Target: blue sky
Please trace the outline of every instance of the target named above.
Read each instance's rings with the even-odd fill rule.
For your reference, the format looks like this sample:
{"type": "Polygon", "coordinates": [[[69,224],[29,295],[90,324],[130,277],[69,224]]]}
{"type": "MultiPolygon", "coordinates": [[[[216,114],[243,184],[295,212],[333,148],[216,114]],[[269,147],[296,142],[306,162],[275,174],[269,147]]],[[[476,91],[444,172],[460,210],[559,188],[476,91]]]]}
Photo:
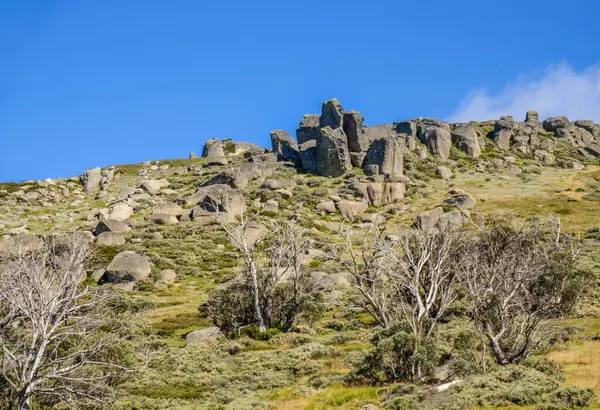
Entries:
{"type": "Polygon", "coordinates": [[[269,147],[269,130],[283,128],[293,134],[303,113],[319,112],[321,101],[337,96],[345,108],[361,110],[368,124],[398,121],[419,116],[453,120],[480,119],[503,112],[523,116],[526,109],[539,109],[541,115],[565,114],[600,120],[600,38],[593,18],[600,13],[600,3],[594,0],[565,1],[376,1],[297,1],[115,0],[91,1],[77,0],[0,1],[0,181],[76,176],[87,168],[154,159],[187,157],[190,151],[200,152],[204,141],[213,137],[249,141],[269,147]]]}

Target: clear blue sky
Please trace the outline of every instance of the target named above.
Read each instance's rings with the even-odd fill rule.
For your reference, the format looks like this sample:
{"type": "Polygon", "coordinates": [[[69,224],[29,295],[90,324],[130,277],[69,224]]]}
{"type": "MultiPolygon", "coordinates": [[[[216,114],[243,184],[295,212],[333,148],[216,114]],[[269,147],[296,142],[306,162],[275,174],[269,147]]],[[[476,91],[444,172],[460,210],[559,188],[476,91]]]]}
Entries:
{"type": "Polygon", "coordinates": [[[0,181],[79,175],[86,168],[154,159],[187,157],[190,151],[200,152],[204,141],[212,137],[249,141],[269,147],[269,130],[283,128],[293,133],[304,113],[319,112],[321,101],[337,96],[345,108],[361,110],[368,124],[397,121],[418,116],[450,117],[471,89],[500,90],[522,73],[535,73],[553,63],[566,62],[579,71],[600,62],[600,37],[596,22],[600,6],[597,0],[565,1],[446,1],[337,1],[307,0],[301,1],[115,0],[90,1],[84,0],[1,0],[0,5],[0,181]]]}

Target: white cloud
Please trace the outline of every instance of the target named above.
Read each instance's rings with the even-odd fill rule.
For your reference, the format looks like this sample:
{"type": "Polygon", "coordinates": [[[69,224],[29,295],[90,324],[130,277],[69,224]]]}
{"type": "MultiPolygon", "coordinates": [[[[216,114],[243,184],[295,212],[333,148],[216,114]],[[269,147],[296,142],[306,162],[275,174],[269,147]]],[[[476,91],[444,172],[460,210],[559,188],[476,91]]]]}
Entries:
{"type": "Polygon", "coordinates": [[[522,75],[515,81],[510,83],[501,91],[494,96],[484,89],[472,91],[461,103],[449,120],[451,122],[466,122],[472,120],[480,121],[498,118],[503,115],[512,115],[516,120],[523,121],[527,110],[537,110],[541,120],[551,116],[566,115],[570,120],[589,119],[600,123],[600,65],[592,66],[580,72],[575,71],[569,64],[563,64],[549,66],[541,78],[535,79],[522,75]]]}

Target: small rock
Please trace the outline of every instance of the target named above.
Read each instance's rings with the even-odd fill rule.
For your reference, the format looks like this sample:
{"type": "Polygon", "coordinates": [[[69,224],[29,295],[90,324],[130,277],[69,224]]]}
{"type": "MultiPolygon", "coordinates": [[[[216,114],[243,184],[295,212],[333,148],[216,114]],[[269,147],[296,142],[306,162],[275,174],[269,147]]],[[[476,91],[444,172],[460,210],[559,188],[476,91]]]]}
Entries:
{"type": "Polygon", "coordinates": [[[177,277],[176,271],[172,269],[162,269],[160,273],[160,280],[165,283],[174,283],[177,277]]]}
{"type": "Polygon", "coordinates": [[[447,167],[441,166],[439,166],[436,170],[436,174],[439,175],[442,179],[447,180],[451,179],[453,175],[452,171],[447,167]]]}
{"type": "Polygon", "coordinates": [[[205,343],[203,342],[213,342],[225,336],[218,327],[211,327],[209,328],[203,329],[190,332],[186,337],[186,345],[205,343]]]}

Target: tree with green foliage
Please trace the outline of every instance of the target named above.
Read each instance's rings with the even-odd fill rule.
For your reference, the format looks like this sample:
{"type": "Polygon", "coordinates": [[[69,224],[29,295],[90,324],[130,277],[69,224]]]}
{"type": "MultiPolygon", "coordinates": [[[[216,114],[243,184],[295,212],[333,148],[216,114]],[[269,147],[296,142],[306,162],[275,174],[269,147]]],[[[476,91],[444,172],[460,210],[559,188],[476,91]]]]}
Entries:
{"type": "Polygon", "coordinates": [[[487,338],[497,362],[502,365],[521,362],[535,352],[551,339],[553,330],[549,321],[561,317],[568,313],[583,290],[587,280],[585,274],[577,270],[577,262],[581,253],[580,238],[567,234],[558,218],[552,218],[545,223],[509,222],[503,219],[486,220],[482,217],[476,224],[478,231],[471,236],[466,246],[463,259],[459,265],[462,281],[471,301],[471,314],[479,332],[487,338]]]}

